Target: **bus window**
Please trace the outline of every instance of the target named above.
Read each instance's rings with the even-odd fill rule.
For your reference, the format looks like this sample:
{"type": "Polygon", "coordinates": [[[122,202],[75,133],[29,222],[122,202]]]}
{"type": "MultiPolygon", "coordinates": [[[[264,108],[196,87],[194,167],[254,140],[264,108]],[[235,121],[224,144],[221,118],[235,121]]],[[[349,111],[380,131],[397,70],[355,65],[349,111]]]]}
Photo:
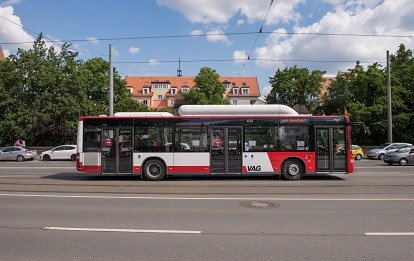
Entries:
{"type": "Polygon", "coordinates": [[[172,127],[171,123],[163,123],[159,121],[147,120],[143,120],[139,122],[137,120],[135,123],[135,142],[134,147],[135,151],[144,152],[169,152],[167,144],[172,142],[172,127]],[[169,124],[169,126],[166,125],[169,124]]]}
{"type": "Polygon", "coordinates": [[[257,152],[264,151],[264,152],[269,151],[275,151],[277,147],[277,126],[246,126],[244,129],[244,151],[253,151],[257,152]]]}
{"type": "Polygon", "coordinates": [[[280,150],[283,151],[305,151],[309,150],[309,127],[307,126],[281,126],[280,129],[280,150]]]}
{"type": "Polygon", "coordinates": [[[83,151],[86,152],[100,152],[101,144],[101,122],[99,121],[94,120],[96,121],[90,120],[92,121],[88,121],[84,122],[83,137],[83,151]]]}
{"type": "Polygon", "coordinates": [[[207,127],[190,127],[178,126],[176,130],[175,138],[175,142],[176,146],[174,147],[174,151],[189,152],[204,152],[209,151],[207,132],[207,127]]]}

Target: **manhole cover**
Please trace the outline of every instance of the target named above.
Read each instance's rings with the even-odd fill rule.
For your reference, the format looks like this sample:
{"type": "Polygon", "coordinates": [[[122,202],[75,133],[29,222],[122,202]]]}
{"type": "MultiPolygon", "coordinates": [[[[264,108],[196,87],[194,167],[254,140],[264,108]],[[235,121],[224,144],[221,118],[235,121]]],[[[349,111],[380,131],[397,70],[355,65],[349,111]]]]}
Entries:
{"type": "Polygon", "coordinates": [[[244,207],[255,208],[267,209],[276,208],[280,206],[278,203],[262,201],[242,201],[244,202],[240,202],[239,204],[244,207]]]}

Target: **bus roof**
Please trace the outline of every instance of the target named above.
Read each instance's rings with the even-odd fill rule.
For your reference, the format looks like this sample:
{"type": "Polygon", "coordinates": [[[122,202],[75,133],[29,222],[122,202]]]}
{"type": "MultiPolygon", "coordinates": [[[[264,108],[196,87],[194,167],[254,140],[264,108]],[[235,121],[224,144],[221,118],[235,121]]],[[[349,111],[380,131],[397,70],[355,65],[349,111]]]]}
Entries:
{"type": "Polygon", "coordinates": [[[113,116],[124,117],[137,117],[154,116],[163,116],[167,117],[174,116],[170,113],[168,112],[118,112],[113,114],[115,115],[113,116]]]}
{"type": "Polygon", "coordinates": [[[180,116],[188,116],[205,115],[203,116],[212,115],[216,116],[237,115],[265,115],[274,116],[278,115],[295,116],[299,116],[299,113],[292,108],[288,106],[279,104],[270,104],[266,105],[183,105],[179,108],[179,112],[180,116]]]}

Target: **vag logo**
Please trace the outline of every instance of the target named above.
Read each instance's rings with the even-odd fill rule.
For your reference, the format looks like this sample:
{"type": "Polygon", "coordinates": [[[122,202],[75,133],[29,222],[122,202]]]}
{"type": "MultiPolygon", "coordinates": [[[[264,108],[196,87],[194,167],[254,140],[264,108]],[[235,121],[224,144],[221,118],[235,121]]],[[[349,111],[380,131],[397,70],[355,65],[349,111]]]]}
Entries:
{"type": "Polygon", "coordinates": [[[258,166],[247,166],[248,171],[250,172],[257,171],[261,171],[261,166],[260,165],[258,166]]]}

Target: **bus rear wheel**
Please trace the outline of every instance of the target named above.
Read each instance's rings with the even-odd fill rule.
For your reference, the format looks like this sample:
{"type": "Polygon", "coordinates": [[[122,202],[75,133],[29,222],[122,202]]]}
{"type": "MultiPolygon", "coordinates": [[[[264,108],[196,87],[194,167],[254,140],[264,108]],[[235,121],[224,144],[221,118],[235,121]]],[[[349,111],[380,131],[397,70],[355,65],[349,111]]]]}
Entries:
{"type": "Polygon", "coordinates": [[[299,180],[304,174],[304,169],[303,165],[299,160],[295,159],[289,159],[283,164],[282,169],[282,177],[287,180],[299,180]]]}
{"type": "Polygon", "coordinates": [[[146,179],[152,181],[158,181],[163,179],[165,175],[166,171],[165,165],[160,160],[154,159],[150,159],[152,160],[148,160],[144,165],[143,170],[143,174],[146,179]]]}

